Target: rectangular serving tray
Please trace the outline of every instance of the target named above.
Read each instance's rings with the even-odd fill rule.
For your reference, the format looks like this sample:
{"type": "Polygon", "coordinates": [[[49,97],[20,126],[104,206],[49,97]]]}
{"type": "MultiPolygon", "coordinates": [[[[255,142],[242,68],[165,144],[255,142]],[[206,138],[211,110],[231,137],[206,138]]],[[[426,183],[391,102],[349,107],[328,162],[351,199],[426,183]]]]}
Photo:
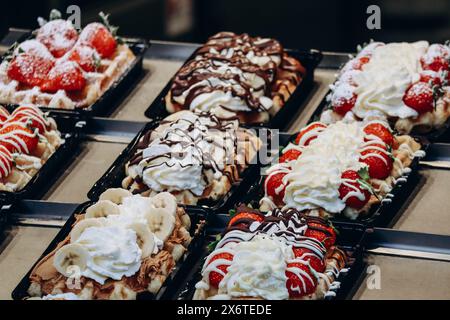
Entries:
{"type": "MultiPolygon", "coordinates": [[[[108,188],[121,187],[122,180],[125,178],[125,165],[134,154],[138,143],[142,136],[147,132],[154,129],[158,126],[160,121],[156,120],[146,124],[144,127],[131,142],[122,152],[117,158],[111,166],[99,180],[94,185],[88,193],[88,198],[93,201],[98,199],[103,192],[108,188]]],[[[231,208],[234,204],[248,188],[256,177],[257,177],[260,166],[257,164],[250,164],[242,173],[239,180],[232,184],[231,188],[227,193],[227,194],[217,201],[207,200],[203,200],[198,203],[198,206],[203,206],[215,210],[223,209],[223,210],[231,208]]]]}
{"type": "MultiPolygon", "coordinates": [[[[349,258],[348,264],[346,268],[348,272],[341,272],[336,281],[341,282],[337,289],[332,291],[324,300],[340,300],[351,299],[361,284],[364,278],[367,265],[364,259],[364,249],[366,238],[366,233],[364,229],[360,228],[348,228],[348,226],[337,223],[334,225],[339,232],[337,239],[337,245],[346,252],[349,258]]],[[[178,290],[173,292],[171,299],[176,300],[192,300],[195,290],[195,285],[201,278],[201,270],[207,256],[211,253],[207,247],[209,243],[215,241],[216,234],[221,234],[228,224],[230,217],[228,214],[219,214],[211,215],[204,245],[199,248],[199,257],[196,263],[192,267],[190,271],[180,283],[178,290]]]]}
{"type": "Polygon", "coordinates": [[[72,157],[80,142],[80,139],[85,129],[86,122],[78,117],[54,113],[49,116],[55,119],[57,125],[57,129],[61,132],[61,136],[65,141],[50,157],[43,165],[40,169],[25,186],[24,188],[16,192],[0,191],[0,203],[7,204],[11,204],[15,201],[22,199],[36,199],[45,193],[50,184],[56,180],[61,172],[70,164],[72,157]]]}
{"type": "MultiPolygon", "coordinates": [[[[144,39],[134,38],[123,38],[124,43],[128,45],[130,49],[134,54],[135,58],[125,72],[105,91],[101,97],[90,106],[86,108],[70,109],[49,108],[44,106],[40,106],[41,110],[86,117],[97,116],[108,116],[116,109],[120,102],[129,92],[135,83],[138,81],[143,69],[143,61],[144,55],[150,45],[150,42],[144,39]]],[[[18,44],[29,39],[34,38],[32,31],[28,31],[21,34],[17,41],[18,44]]],[[[15,104],[7,104],[6,106],[10,108],[18,106],[15,104]]],[[[0,63],[4,60],[6,53],[0,58],[0,63]]]]}
{"type": "MultiPolygon", "coordinates": [[[[402,213],[401,209],[415,189],[419,180],[420,180],[418,170],[420,158],[415,157],[410,165],[411,171],[409,174],[404,176],[406,180],[399,180],[390,193],[392,196],[391,200],[386,199],[379,204],[372,207],[370,211],[365,216],[352,220],[340,215],[330,218],[333,224],[338,223],[342,226],[346,225],[350,228],[388,227],[399,218],[402,213]]],[[[257,208],[259,207],[258,202],[264,195],[264,182],[265,176],[260,175],[250,187],[248,192],[241,199],[240,203],[250,204],[257,208]]],[[[297,134],[279,133],[279,144],[281,148],[287,146],[289,142],[294,140],[297,134]]],[[[418,139],[422,146],[422,150],[426,151],[429,145],[428,141],[424,139],[418,139]]]]}
{"type": "MultiPolygon", "coordinates": [[[[185,277],[185,274],[190,270],[192,265],[196,260],[199,249],[203,244],[205,236],[205,229],[206,225],[194,235],[198,223],[202,220],[206,221],[209,214],[207,210],[200,208],[187,208],[186,211],[191,219],[191,228],[190,233],[193,237],[187,251],[177,263],[172,271],[163,284],[161,288],[156,295],[146,292],[140,293],[136,296],[138,300],[156,300],[167,299],[178,286],[178,282],[185,277]]],[[[29,278],[32,271],[39,261],[55,249],[59,243],[65,239],[69,235],[76,220],[75,216],[79,213],[83,213],[87,208],[96,202],[88,201],[78,206],[52,241],[47,248],[25,276],[22,279],[13,291],[11,295],[14,300],[23,300],[29,297],[27,291],[31,284],[29,278]]]]}
{"type": "MultiPolygon", "coordinates": [[[[314,86],[314,73],[322,58],[322,53],[317,50],[312,50],[303,52],[296,50],[286,50],[289,54],[300,61],[307,71],[306,75],[286,102],[276,115],[271,118],[268,123],[260,124],[271,128],[286,129],[292,119],[292,115],[296,113],[300,108],[304,107],[304,102],[311,92],[314,86]]],[[[149,119],[163,119],[169,115],[166,108],[164,99],[172,85],[172,78],[163,89],[146,111],[145,114],[149,119]]],[[[196,50],[186,61],[185,63],[191,60],[196,55],[196,50]]],[[[259,124],[247,124],[254,126],[259,124]]]]}

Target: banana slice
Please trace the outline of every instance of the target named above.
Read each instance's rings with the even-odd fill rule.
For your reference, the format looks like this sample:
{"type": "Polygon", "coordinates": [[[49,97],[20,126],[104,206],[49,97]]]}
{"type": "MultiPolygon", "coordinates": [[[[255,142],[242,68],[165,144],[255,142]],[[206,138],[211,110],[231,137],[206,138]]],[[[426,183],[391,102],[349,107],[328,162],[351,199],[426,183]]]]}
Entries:
{"type": "Polygon", "coordinates": [[[168,214],[172,214],[175,218],[176,214],[177,206],[177,201],[175,197],[171,193],[167,192],[162,192],[150,198],[151,207],[159,209],[164,209],[168,214]]]}
{"type": "Polygon", "coordinates": [[[114,203],[117,204],[122,204],[123,200],[123,198],[130,197],[133,195],[130,191],[120,188],[110,188],[104,192],[100,195],[99,200],[109,200],[114,203]]]}
{"type": "Polygon", "coordinates": [[[82,220],[75,225],[72,230],[70,234],[70,239],[71,243],[72,243],[76,242],[84,231],[86,229],[90,227],[100,227],[105,225],[106,223],[106,219],[104,218],[88,218],[82,220]]]}
{"type": "Polygon", "coordinates": [[[165,242],[172,233],[175,226],[175,217],[172,215],[167,213],[166,209],[159,208],[155,208],[146,214],[145,218],[147,221],[149,229],[162,241],[165,242]]]}
{"type": "Polygon", "coordinates": [[[153,252],[155,245],[154,237],[148,226],[142,223],[134,223],[130,225],[129,224],[128,228],[136,232],[137,238],[137,243],[139,247],[142,251],[142,259],[143,259],[151,255],[153,252]]]}
{"type": "Polygon", "coordinates": [[[86,269],[88,261],[90,258],[88,251],[78,244],[69,244],[62,247],[55,253],[54,260],[53,264],[57,271],[63,275],[69,277],[73,275],[73,271],[72,266],[79,268],[80,273],[86,269]]]}
{"type": "Polygon", "coordinates": [[[95,204],[87,209],[86,212],[85,218],[99,218],[106,217],[109,215],[117,215],[120,213],[119,206],[116,204],[109,200],[100,200],[95,204]]]}

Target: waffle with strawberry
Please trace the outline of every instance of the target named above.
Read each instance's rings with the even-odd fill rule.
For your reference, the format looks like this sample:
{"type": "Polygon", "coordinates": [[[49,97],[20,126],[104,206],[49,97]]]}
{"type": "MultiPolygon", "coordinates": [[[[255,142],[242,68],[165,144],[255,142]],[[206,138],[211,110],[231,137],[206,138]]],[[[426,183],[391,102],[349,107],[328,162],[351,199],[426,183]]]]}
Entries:
{"type": "Polygon", "coordinates": [[[267,211],[276,208],[294,208],[312,215],[325,217],[343,214],[350,219],[355,219],[362,215],[367,214],[372,206],[383,201],[389,201],[392,196],[390,192],[397,183],[404,181],[411,170],[410,166],[414,158],[424,156],[421,145],[408,135],[394,135],[386,122],[377,120],[362,122],[347,122],[341,121],[327,125],[321,122],[314,122],[302,129],[291,143],[282,150],[279,161],[268,169],[264,182],[264,196],[260,201],[260,210],[267,211]]]}
{"type": "Polygon", "coordinates": [[[280,110],[301,82],[307,71],[298,60],[288,55],[280,43],[274,39],[255,37],[251,37],[247,34],[238,35],[230,32],[222,32],[213,36],[200,48],[196,52],[194,58],[186,63],[179,71],[174,78],[170,89],[165,99],[168,112],[173,113],[184,109],[211,112],[219,116],[239,116],[241,123],[261,123],[266,122],[280,110]]]}
{"type": "Polygon", "coordinates": [[[206,258],[202,271],[202,280],[196,284],[194,299],[256,299],[277,300],[322,299],[329,295],[334,295],[330,291],[340,286],[336,280],[340,273],[347,263],[347,255],[335,245],[337,235],[331,225],[321,218],[310,217],[294,209],[282,210],[276,209],[265,214],[243,206],[237,209],[222,237],[211,254],[206,258]]]}
{"type": "Polygon", "coordinates": [[[36,107],[31,106],[21,106],[17,108],[10,114],[4,107],[0,106],[0,190],[3,191],[13,192],[21,190],[31,179],[64,141],[53,118],[48,117],[36,107]]]}
{"type": "Polygon", "coordinates": [[[396,131],[404,134],[415,133],[422,134],[443,127],[450,116],[449,66],[450,48],[447,44],[430,44],[424,40],[413,43],[389,43],[373,42],[366,46],[352,59],[344,66],[337,80],[331,87],[331,92],[327,98],[330,108],[322,114],[321,121],[329,124],[344,118],[360,120],[366,119],[386,119],[396,131]]]}
{"type": "Polygon", "coordinates": [[[68,20],[63,20],[60,13],[52,11],[49,22],[39,18],[40,28],[33,32],[33,38],[14,45],[4,57],[0,67],[0,103],[7,104],[24,104],[61,109],[70,109],[87,108],[97,101],[127,70],[135,59],[133,52],[116,37],[117,28],[110,25],[105,15],[100,13],[104,23],[91,23],[79,32],[68,20]]]}

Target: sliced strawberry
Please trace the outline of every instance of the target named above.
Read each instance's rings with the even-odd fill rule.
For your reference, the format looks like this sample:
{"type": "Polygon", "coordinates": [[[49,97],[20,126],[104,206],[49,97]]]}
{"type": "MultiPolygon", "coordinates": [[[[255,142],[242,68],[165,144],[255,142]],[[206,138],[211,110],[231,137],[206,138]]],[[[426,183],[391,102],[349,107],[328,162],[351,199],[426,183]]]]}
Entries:
{"type": "Polygon", "coordinates": [[[433,95],[433,91],[431,86],[427,83],[421,82],[417,82],[409,87],[405,94],[403,98],[403,102],[409,107],[415,110],[420,114],[434,110],[433,109],[434,102],[433,95]]]}
{"type": "Polygon", "coordinates": [[[275,173],[268,176],[265,181],[265,187],[267,195],[269,195],[277,206],[282,206],[285,193],[286,184],[285,186],[282,180],[286,174],[287,173],[275,173]]]}
{"type": "Polygon", "coordinates": [[[317,283],[317,278],[313,273],[308,265],[296,262],[288,263],[287,268],[285,273],[287,278],[286,285],[290,297],[300,297],[308,295],[314,293],[316,289],[317,283]]]}
{"type": "Polygon", "coordinates": [[[53,60],[49,60],[31,53],[21,53],[13,58],[10,62],[7,71],[8,77],[19,82],[28,86],[40,86],[45,80],[50,70],[53,68],[54,64],[53,60]]]}
{"type": "MultiPolygon", "coordinates": [[[[213,287],[218,288],[218,287],[224,276],[220,273],[215,271],[211,271],[209,274],[209,282],[213,287]]],[[[208,264],[211,264],[213,261],[218,260],[227,260],[232,261],[234,256],[230,253],[223,252],[225,253],[221,253],[217,254],[210,259],[208,264]]],[[[229,265],[218,265],[217,268],[225,274],[227,273],[227,268],[228,270],[229,265]]]]}
{"type": "Polygon", "coordinates": [[[325,271],[325,263],[323,259],[322,259],[310,249],[302,247],[293,247],[293,252],[295,257],[300,259],[303,261],[308,262],[312,269],[313,269],[317,272],[322,273],[325,271]]]}
{"type": "Polygon", "coordinates": [[[61,57],[65,54],[74,46],[77,41],[78,37],[78,33],[70,21],[60,19],[56,19],[49,22],[42,26],[37,32],[36,39],[44,44],[49,50],[53,55],[53,56],[57,58],[61,57]]]}
{"type": "Polygon", "coordinates": [[[228,226],[232,226],[236,224],[237,223],[241,223],[243,220],[256,221],[262,222],[264,219],[263,215],[257,213],[251,212],[240,212],[233,216],[228,225],[228,226]]]}
{"type": "Polygon", "coordinates": [[[4,107],[0,105],[0,122],[5,122],[8,118],[10,115],[7,109],[4,107]]]}
{"type": "Polygon", "coordinates": [[[391,157],[392,156],[388,149],[385,145],[379,144],[374,144],[366,147],[361,153],[360,162],[367,164],[369,169],[369,177],[376,179],[386,179],[390,174],[392,170],[393,166],[393,161],[391,157]]]}
{"type": "Polygon", "coordinates": [[[367,187],[370,187],[367,177],[362,177],[361,174],[353,170],[347,170],[341,174],[342,183],[339,188],[340,198],[345,201],[346,205],[354,209],[359,210],[363,208],[368,202],[371,196],[370,192],[367,187]]]}
{"type": "Polygon", "coordinates": [[[313,122],[306,127],[301,130],[297,136],[294,142],[298,145],[304,146],[308,146],[312,140],[316,139],[320,132],[322,132],[327,126],[324,124],[320,122],[313,122]]]}
{"type": "Polygon", "coordinates": [[[0,145],[2,145],[12,153],[17,152],[28,154],[33,153],[37,146],[39,139],[37,133],[28,128],[21,124],[15,123],[6,123],[0,130],[0,145]]]}
{"type": "Polygon", "coordinates": [[[335,87],[334,91],[331,98],[331,105],[334,111],[339,114],[343,116],[348,112],[351,111],[355,104],[357,99],[357,95],[354,91],[356,88],[346,83],[341,83],[335,87]]]}
{"type": "Polygon", "coordinates": [[[0,179],[6,178],[11,172],[13,163],[13,158],[10,152],[5,146],[1,145],[0,146],[0,179]]]}
{"type": "Polygon", "coordinates": [[[379,138],[386,144],[391,147],[393,146],[394,142],[394,137],[389,128],[388,128],[384,125],[378,122],[373,122],[375,123],[370,123],[364,127],[364,131],[369,137],[366,138],[369,138],[364,140],[366,141],[370,139],[370,135],[371,136],[375,136],[379,138]]]}
{"type": "Polygon", "coordinates": [[[41,87],[42,90],[48,92],[55,92],[59,90],[74,91],[80,90],[84,88],[86,81],[84,77],[83,72],[79,66],[75,62],[71,61],[67,61],[56,64],[53,69],[49,72],[47,81],[45,81],[41,87]]]}
{"type": "Polygon", "coordinates": [[[80,35],[80,42],[84,44],[90,45],[91,47],[95,48],[102,58],[108,58],[112,56],[115,52],[117,45],[117,43],[114,37],[108,29],[107,27],[100,23],[91,23],[84,28],[80,35]]]}
{"type": "Polygon", "coordinates": [[[89,46],[85,45],[76,45],[70,53],[69,60],[76,62],[84,71],[89,72],[93,72],[97,70],[99,66],[100,61],[100,57],[96,50],[89,46]]]}
{"type": "Polygon", "coordinates": [[[302,152],[296,149],[291,149],[283,153],[279,159],[279,163],[283,163],[295,160],[302,154],[302,152]]]}
{"type": "Polygon", "coordinates": [[[30,106],[21,106],[16,108],[8,119],[8,122],[20,122],[26,124],[29,128],[34,129],[38,129],[39,133],[45,133],[47,126],[47,122],[45,118],[43,113],[36,107],[30,106]]]}

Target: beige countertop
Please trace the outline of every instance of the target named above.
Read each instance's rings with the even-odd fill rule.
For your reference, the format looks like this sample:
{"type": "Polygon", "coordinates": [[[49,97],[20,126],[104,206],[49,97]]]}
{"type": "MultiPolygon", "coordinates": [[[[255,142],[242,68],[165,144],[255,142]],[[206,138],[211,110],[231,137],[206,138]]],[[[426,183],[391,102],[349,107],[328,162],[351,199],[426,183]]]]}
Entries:
{"type": "MultiPolygon", "coordinates": [[[[397,298],[450,298],[450,290],[445,290],[450,284],[449,264],[443,262],[376,256],[370,259],[382,269],[382,290],[369,290],[363,285],[356,295],[356,299],[397,298]]],[[[82,144],[80,153],[75,156],[75,160],[45,196],[46,200],[62,202],[82,202],[88,199],[86,195],[94,183],[106,170],[127,144],[121,143],[114,143],[87,141],[82,144]]],[[[424,184],[419,186],[420,192],[405,209],[403,216],[394,227],[402,230],[417,231],[450,235],[449,212],[450,199],[445,191],[449,184],[450,171],[436,170],[422,170],[424,184]]],[[[59,229],[42,227],[14,226],[7,233],[7,237],[0,247],[0,299],[10,299],[11,292],[54,237],[59,229]]],[[[145,121],[144,112],[168,81],[181,65],[181,62],[161,60],[144,60],[145,73],[138,84],[112,115],[113,119],[145,121]]],[[[317,70],[314,90],[305,103],[306,107],[300,109],[290,126],[290,132],[295,132],[305,124],[328,90],[328,85],[334,80],[334,70],[317,70]]]]}

